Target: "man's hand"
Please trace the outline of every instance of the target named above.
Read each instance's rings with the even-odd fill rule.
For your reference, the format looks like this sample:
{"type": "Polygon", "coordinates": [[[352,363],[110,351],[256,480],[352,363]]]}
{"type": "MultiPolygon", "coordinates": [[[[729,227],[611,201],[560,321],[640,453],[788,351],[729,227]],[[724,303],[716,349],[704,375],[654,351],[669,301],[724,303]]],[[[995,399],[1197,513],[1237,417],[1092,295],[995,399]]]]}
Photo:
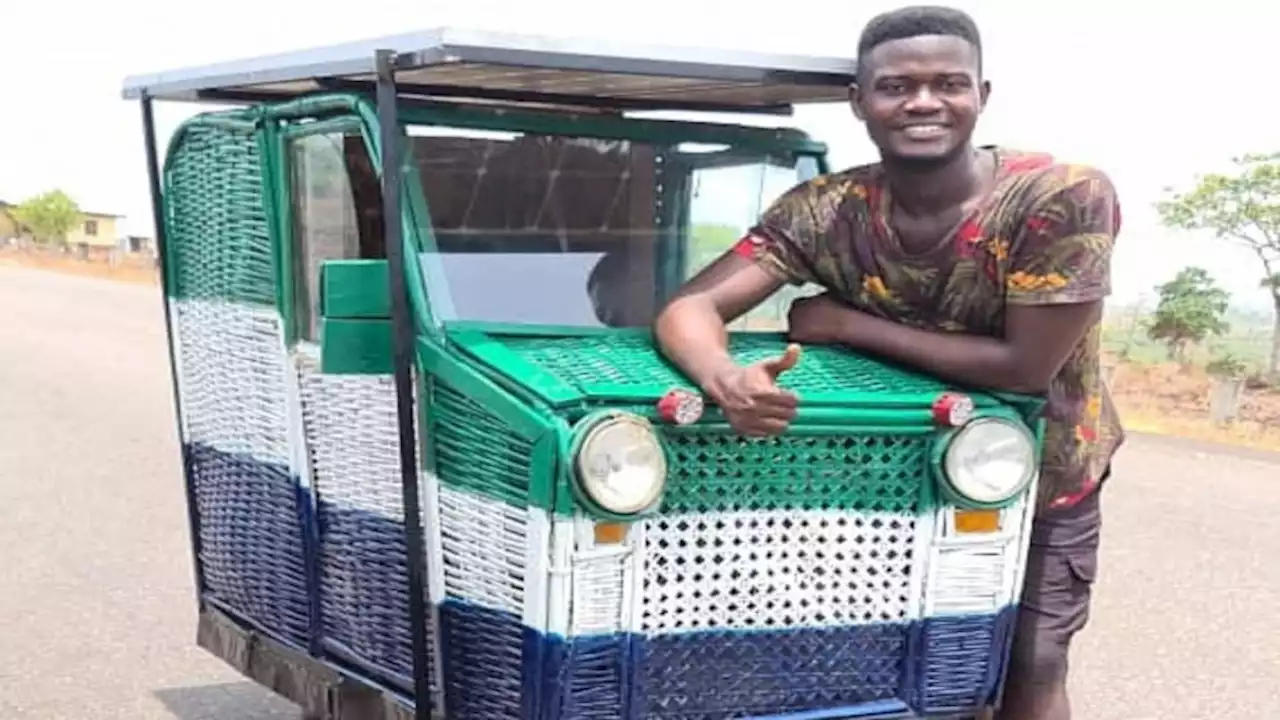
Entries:
{"type": "Polygon", "coordinates": [[[731,366],[715,374],[706,384],[705,390],[724,413],[731,427],[742,436],[763,437],[781,434],[795,416],[799,400],[795,395],[778,387],[776,380],[778,376],[796,365],[801,353],[799,345],[790,345],[782,356],[762,361],[746,366],[731,366]]]}
{"type": "Polygon", "coordinates": [[[859,320],[862,313],[846,306],[833,299],[828,294],[824,293],[816,296],[801,298],[794,301],[788,314],[788,334],[790,339],[798,343],[815,344],[831,344],[839,342],[848,334],[849,326],[859,320]]]}

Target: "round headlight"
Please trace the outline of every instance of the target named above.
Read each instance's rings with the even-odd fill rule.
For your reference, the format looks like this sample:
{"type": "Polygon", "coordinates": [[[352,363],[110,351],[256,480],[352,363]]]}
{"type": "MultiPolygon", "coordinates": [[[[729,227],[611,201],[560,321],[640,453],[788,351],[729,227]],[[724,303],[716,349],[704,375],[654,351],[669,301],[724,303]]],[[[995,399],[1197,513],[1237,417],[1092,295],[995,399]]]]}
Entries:
{"type": "Polygon", "coordinates": [[[582,437],[575,461],[580,487],[590,501],[609,512],[627,515],[642,512],[657,503],[665,486],[667,467],[663,447],[648,421],[641,417],[625,413],[616,413],[592,423],[582,437]]]}
{"type": "Polygon", "coordinates": [[[1001,418],[982,418],[970,422],[955,432],[947,446],[942,464],[944,480],[952,489],[966,500],[981,504],[999,504],[1007,501],[1025,489],[1035,475],[1037,462],[1034,436],[1023,426],[1001,418]]]}

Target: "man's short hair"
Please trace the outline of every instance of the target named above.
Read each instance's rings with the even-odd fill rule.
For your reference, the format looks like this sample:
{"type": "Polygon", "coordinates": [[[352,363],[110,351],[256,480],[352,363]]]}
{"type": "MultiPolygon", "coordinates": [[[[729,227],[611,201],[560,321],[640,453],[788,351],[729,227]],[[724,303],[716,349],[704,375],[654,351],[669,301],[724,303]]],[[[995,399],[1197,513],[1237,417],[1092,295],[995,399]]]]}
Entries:
{"type": "Polygon", "coordinates": [[[866,56],[879,45],[889,41],[928,35],[948,35],[961,38],[973,45],[977,53],[980,72],[982,51],[980,34],[974,19],[964,11],[944,6],[922,6],[904,7],[875,16],[865,26],[860,37],[858,47],[858,72],[865,70],[866,56]]]}

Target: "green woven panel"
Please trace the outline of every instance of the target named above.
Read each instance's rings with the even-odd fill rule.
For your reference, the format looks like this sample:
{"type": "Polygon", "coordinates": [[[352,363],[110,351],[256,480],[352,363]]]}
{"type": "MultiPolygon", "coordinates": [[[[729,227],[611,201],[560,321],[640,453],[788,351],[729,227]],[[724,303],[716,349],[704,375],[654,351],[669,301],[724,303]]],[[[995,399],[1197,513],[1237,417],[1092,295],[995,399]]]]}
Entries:
{"type": "Polygon", "coordinates": [[[195,123],[181,128],[182,136],[166,165],[165,201],[168,213],[167,232],[169,274],[173,294],[178,298],[220,300],[274,307],[276,290],[268,215],[263,202],[263,180],[257,139],[253,130],[195,123]]]}
{"type": "MultiPolygon", "coordinates": [[[[498,340],[527,362],[554,374],[565,382],[578,387],[598,385],[675,387],[690,385],[654,348],[650,339],[640,335],[597,335],[574,337],[530,337],[498,336],[498,340]]],[[[780,384],[799,393],[882,394],[905,395],[938,393],[946,387],[932,379],[881,364],[873,360],[833,348],[811,347],[806,349],[798,365],[780,377],[780,384]]],[[[778,355],[785,350],[786,342],[776,338],[745,334],[732,337],[731,350],[739,362],[752,362],[778,355]]]]}
{"type": "Polygon", "coordinates": [[[460,392],[437,380],[434,387],[434,403],[430,411],[431,423],[430,430],[438,477],[443,485],[473,493],[521,507],[529,503],[529,486],[532,475],[530,465],[533,446],[511,431],[501,419],[460,392]]]}
{"type": "Polygon", "coordinates": [[[929,471],[930,435],[889,436],[881,435],[843,436],[794,434],[770,439],[752,440],[721,432],[665,430],[670,459],[668,486],[660,511],[665,514],[792,509],[854,510],[916,514],[933,508],[932,482],[929,471]]]}

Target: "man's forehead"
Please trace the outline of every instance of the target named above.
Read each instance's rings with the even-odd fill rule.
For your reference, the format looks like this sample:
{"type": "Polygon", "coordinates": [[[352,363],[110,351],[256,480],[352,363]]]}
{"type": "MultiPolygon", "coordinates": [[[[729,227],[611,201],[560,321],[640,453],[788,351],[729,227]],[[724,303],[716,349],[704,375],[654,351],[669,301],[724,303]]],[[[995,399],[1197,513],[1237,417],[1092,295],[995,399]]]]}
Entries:
{"type": "Polygon", "coordinates": [[[886,41],[873,48],[866,56],[867,70],[872,76],[926,74],[976,69],[978,60],[977,49],[965,39],[951,35],[922,35],[886,41]]]}

